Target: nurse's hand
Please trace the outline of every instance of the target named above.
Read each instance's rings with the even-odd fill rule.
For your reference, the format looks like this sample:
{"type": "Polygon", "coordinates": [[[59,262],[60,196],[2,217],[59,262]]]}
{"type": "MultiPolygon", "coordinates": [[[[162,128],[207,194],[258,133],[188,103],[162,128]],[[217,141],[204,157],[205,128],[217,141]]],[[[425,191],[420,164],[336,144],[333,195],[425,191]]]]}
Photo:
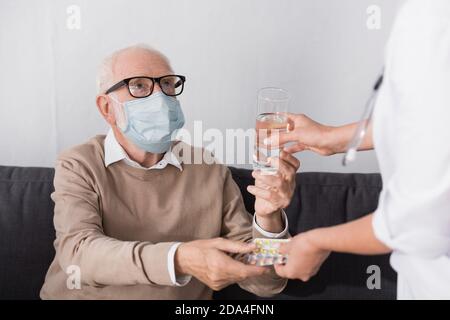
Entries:
{"type": "Polygon", "coordinates": [[[332,143],[333,133],[333,127],[323,125],[302,114],[285,113],[288,117],[289,123],[288,131],[277,134],[273,134],[263,142],[272,147],[282,146],[290,142],[294,144],[284,147],[284,150],[290,153],[299,152],[305,150],[309,150],[319,154],[326,156],[341,152],[342,146],[333,142],[332,143]]]}
{"type": "Polygon", "coordinates": [[[275,270],[278,275],[284,278],[295,279],[299,279],[306,282],[318,272],[323,262],[326,260],[330,253],[330,251],[319,248],[314,241],[318,234],[315,229],[307,232],[299,234],[293,238],[287,244],[282,244],[279,250],[281,254],[288,254],[287,264],[283,265],[275,265],[275,270]]]}

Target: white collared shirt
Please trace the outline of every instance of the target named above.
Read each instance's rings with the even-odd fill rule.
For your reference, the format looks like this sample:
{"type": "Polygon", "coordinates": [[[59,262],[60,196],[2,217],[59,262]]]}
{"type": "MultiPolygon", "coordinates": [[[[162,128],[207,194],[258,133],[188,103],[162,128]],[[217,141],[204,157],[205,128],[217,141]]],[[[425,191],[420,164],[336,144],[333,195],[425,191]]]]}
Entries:
{"type": "Polygon", "coordinates": [[[124,160],[127,164],[136,168],[147,170],[156,169],[164,169],[168,164],[172,165],[176,167],[181,171],[183,170],[180,161],[172,151],[171,149],[165,153],[163,157],[159,162],[152,166],[148,168],[142,166],[138,163],[130,158],[115,137],[113,131],[110,129],[104,141],[105,145],[105,166],[107,167],[111,164],[120,161],[124,160]]]}
{"type": "MultiPolygon", "coordinates": [[[[154,165],[148,168],[142,166],[134,160],[130,159],[126,152],[118,142],[112,130],[110,129],[104,141],[105,159],[105,167],[107,167],[111,164],[120,161],[125,161],[126,164],[144,170],[163,169],[168,165],[172,165],[176,167],[181,171],[183,170],[181,160],[173,153],[171,148],[165,153],[162,159],[154,165]]],[[[192,277],[190,276],[176,276],[175,270],[174,259],[176,251],[181,242],[176,242],[169,250],[167,259],[168,263],[168,271],[173,285],[178,286],[183,286],[189,283],[192,277]]],[[[253,227],[264,236],[270,238],[283,238],[288,232],[288,221],[286,213],[282,210],[285,227],[281,233],[273,233],[263,230],[256,222],[256,214],[253,218],[253,227]]]]}

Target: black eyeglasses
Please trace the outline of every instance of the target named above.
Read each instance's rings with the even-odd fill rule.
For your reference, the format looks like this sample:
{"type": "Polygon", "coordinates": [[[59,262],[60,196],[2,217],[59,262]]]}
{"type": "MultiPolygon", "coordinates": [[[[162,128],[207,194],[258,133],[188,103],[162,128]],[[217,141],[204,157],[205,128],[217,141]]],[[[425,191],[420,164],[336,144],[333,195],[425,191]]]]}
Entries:
{"type": "Polygon", "coordinates": [[[156,78],[143,76],[127,78],[117,83],[107,90],[104,94],[108,94],[126,85],[130,94],[130,95],[136,98],[143,98],[147,97],[151,95],[153,91],[155,83],[157,83],[161,89],[164,94],[168,96],[177,96],[182,93],[184,88],[184,84],[186,80],[185,76],[179,75],[167,75],[160,77],[156,78]]]}

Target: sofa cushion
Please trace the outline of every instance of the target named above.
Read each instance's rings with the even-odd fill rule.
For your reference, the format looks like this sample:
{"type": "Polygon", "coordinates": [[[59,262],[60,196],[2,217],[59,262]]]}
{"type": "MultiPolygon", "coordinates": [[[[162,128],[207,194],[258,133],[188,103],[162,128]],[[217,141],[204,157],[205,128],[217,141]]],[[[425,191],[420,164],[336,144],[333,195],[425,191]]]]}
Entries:
{"type": "Polygon", "coordinates": [[[53,242],[55,235],[53,224],[53,209],[54,205],[49,195],[53,190],[53,180],[54,170],[49,168],[28,168],[0,166],[0,295],[0,299],[39,299],[39,292],[44,280],[45,275],[54,255],[53,242]]]}

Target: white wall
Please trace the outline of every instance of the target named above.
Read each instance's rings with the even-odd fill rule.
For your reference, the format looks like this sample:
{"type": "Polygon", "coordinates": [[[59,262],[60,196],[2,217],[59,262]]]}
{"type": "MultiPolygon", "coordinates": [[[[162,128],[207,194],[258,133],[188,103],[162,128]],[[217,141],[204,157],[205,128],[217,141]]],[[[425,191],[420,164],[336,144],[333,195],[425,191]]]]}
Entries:
{"type": "MultiPolygon", "coordinates": [[[[171,60],[176,72],[187,76],[186,88],[181,100],[187,119],[187,128],[192,128],[193,120],[203,120],[203,128],[248,128],[254,125],[256,94],[258,88],[266,86],[281,86],[292,93],[291,111],[304,113],[321,122],[336,125],[358,120],[372,84],[383,63],[383,51],[396,10],[402,0],[226,0],[173,0],[127,1],[47,0],[43,1],[1,0],[0,6],[0,165],[52,166],[58,152],[75,144],[81,143],[93,135],[106,132],[107,127],[95,107],[95,70],[101,58],[113,50],[135,43],[147,43],[163,51],[171,60]],[[373,4],[381,6],[381,30],[370,30],[366,27],[367,7],[373,4]],[[81,30],[67,29],[67,7],[77,5],[81,11],[81,30]]],[[[342,168],[340,164],[341,157],[322,158],[309,153],[299,155],[305,171],[347,171],[370,172],[378,170],[374,153],[368,152],[360,155],[357,162],[349,168],[342,168]]]]}

